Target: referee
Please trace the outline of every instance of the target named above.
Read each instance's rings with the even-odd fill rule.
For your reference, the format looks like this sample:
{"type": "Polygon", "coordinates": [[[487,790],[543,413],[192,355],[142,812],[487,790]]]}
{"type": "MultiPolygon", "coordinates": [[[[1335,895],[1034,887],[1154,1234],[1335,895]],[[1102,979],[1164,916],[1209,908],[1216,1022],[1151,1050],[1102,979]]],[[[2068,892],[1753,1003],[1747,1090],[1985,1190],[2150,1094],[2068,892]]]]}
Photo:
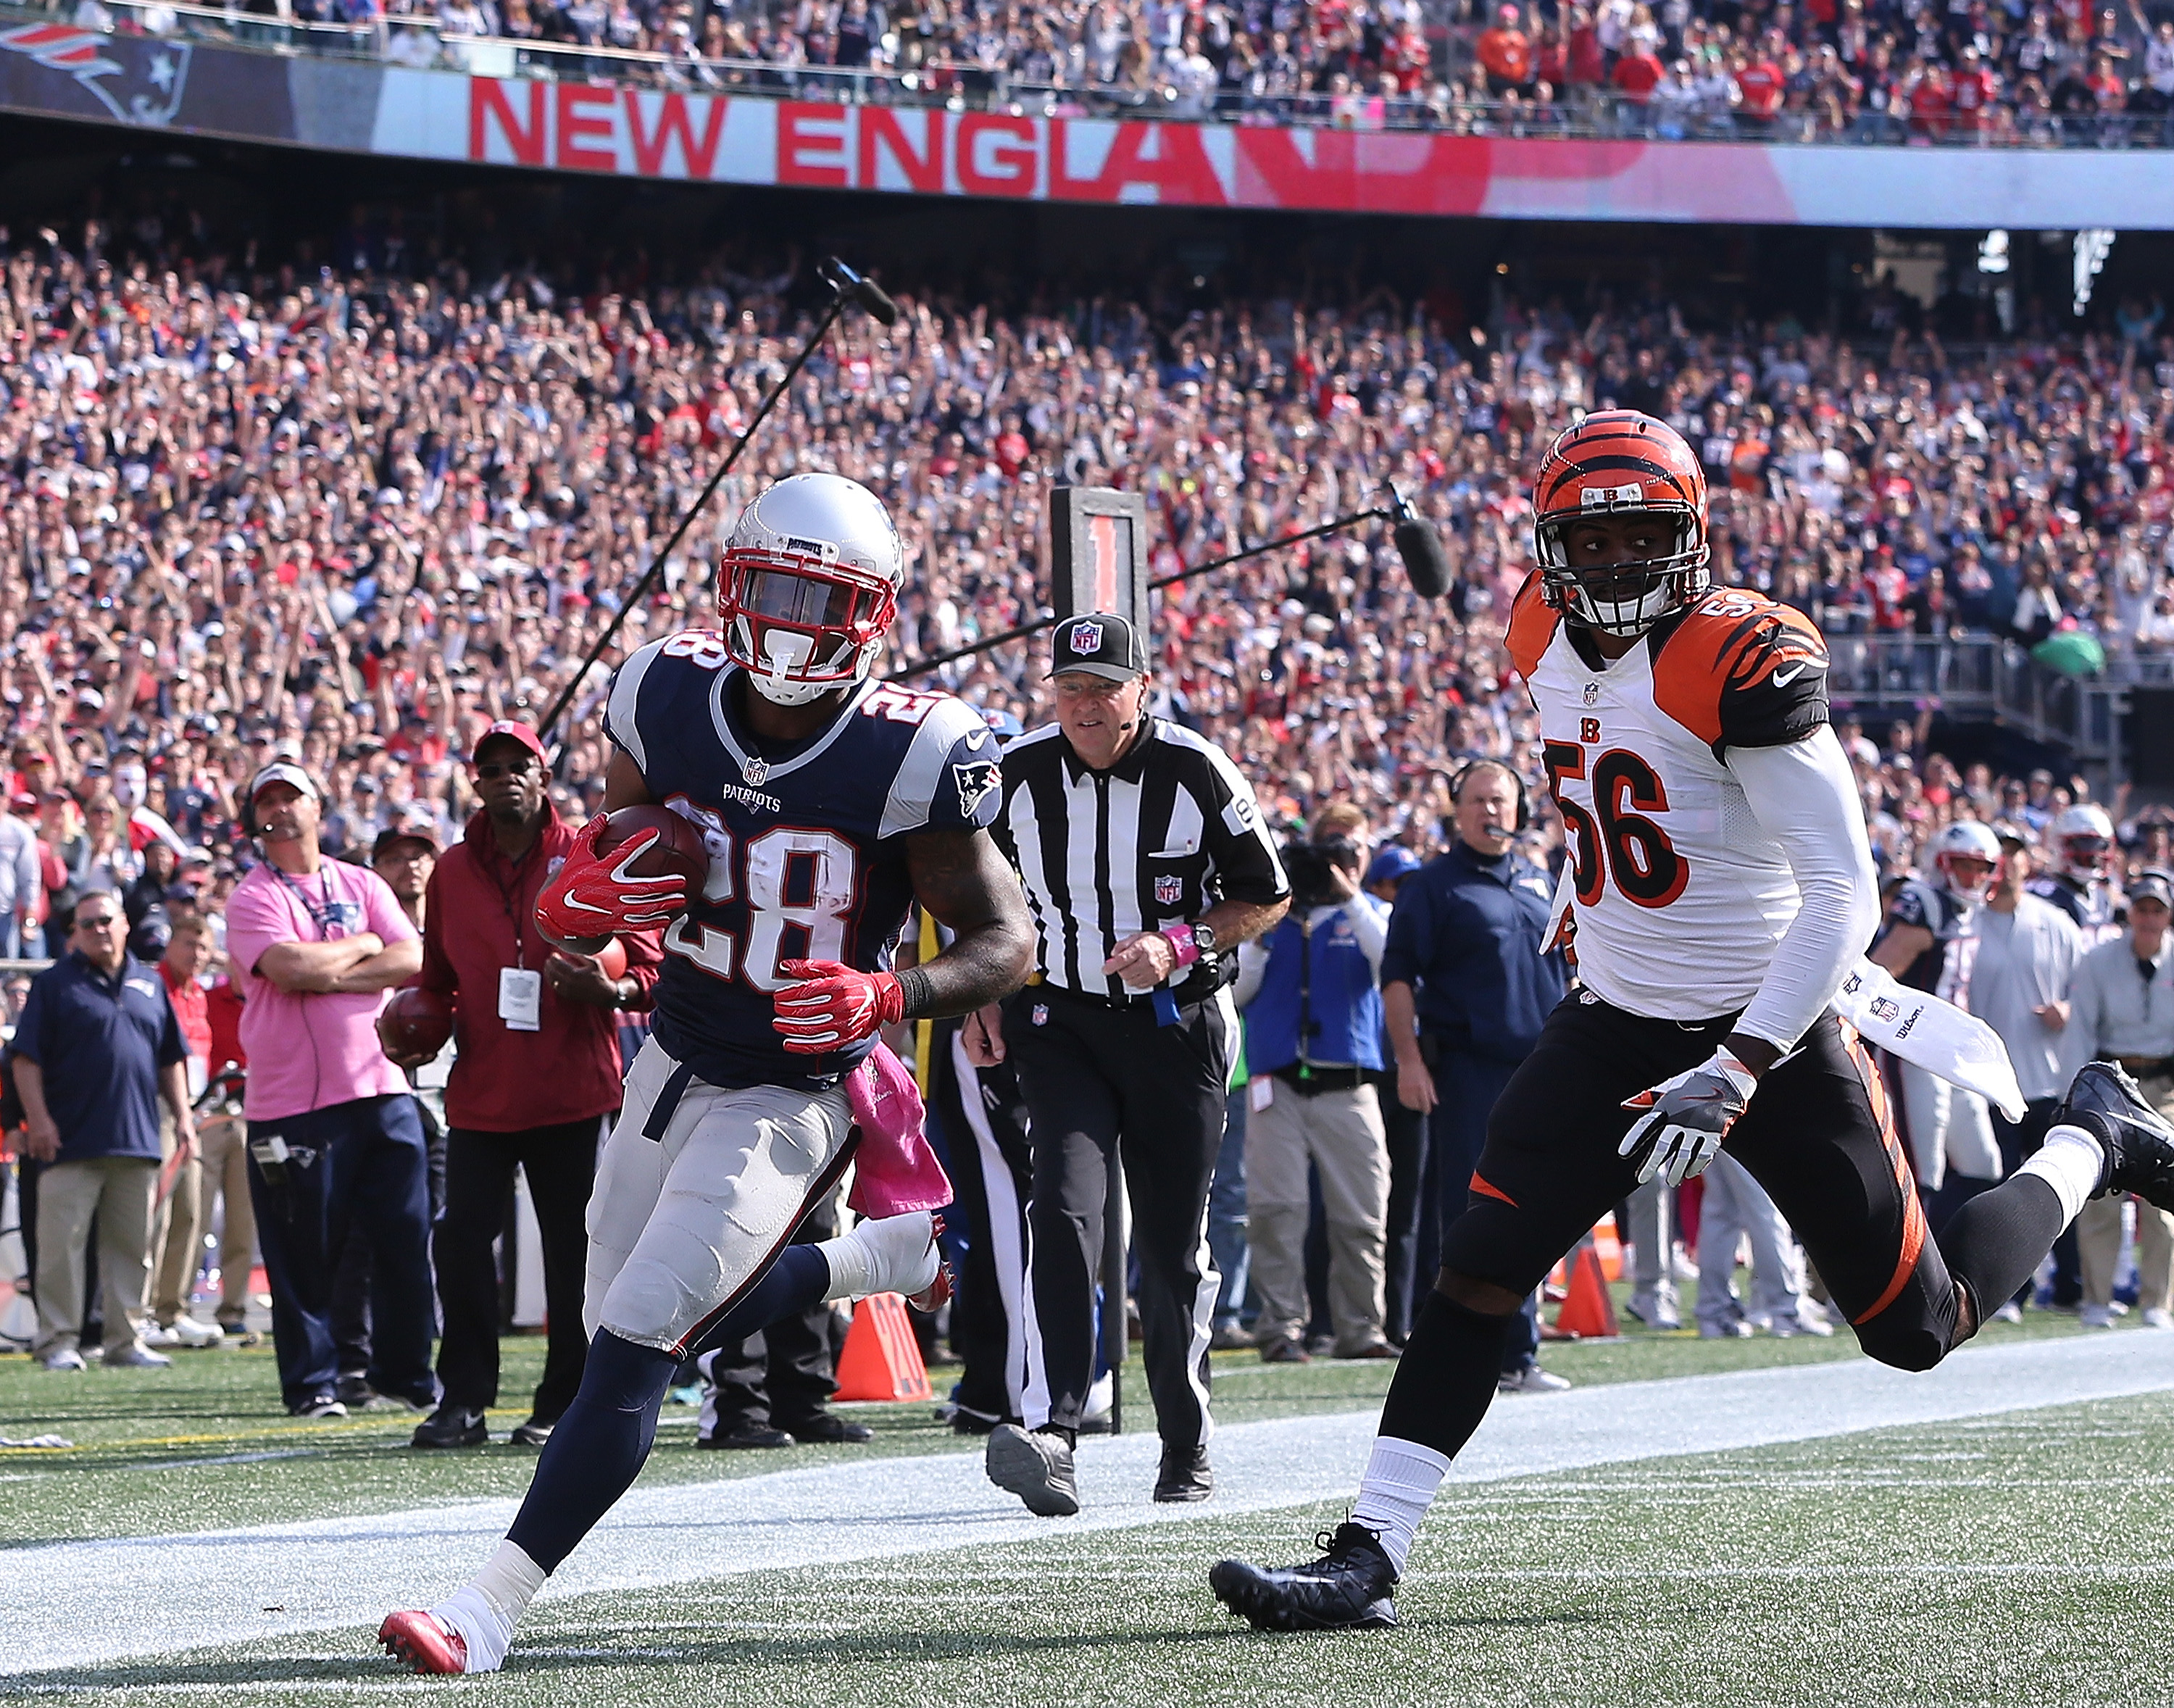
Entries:
{"type": "Polygon", "coordinates": [[[1215,745],[1147,711],[1146,651],[1133,624],[1122,616],[1095,613],[1059,624],[1052,644],[1057,722],[1014,741],[1003,754],[1004,804],[991,832],[1020,872],[1038,933],[1038,974],[1025,990],[965,1023],[965,1050],[976,1066],[1009,1058],[1029,1111],[1032,1163],[1024,1427],[1003,1424],[989,1437],[987,1475],[1044,1516],[1079,1511],[1073,1453],[1094,1370],[1095,1288],[1111,1152],[1122,1154],[1129,1194],[1147,1375],[1163,1446],[1155,1500],[1193,1502],[1211,1493],[1207,1349],[1218,1281],[1205,1251],[1205,1215],[1238,1029],[1224,975],[1236,945],[1274,925],[1288,906],[1289,888],[1248,783],[1215,745]]]}

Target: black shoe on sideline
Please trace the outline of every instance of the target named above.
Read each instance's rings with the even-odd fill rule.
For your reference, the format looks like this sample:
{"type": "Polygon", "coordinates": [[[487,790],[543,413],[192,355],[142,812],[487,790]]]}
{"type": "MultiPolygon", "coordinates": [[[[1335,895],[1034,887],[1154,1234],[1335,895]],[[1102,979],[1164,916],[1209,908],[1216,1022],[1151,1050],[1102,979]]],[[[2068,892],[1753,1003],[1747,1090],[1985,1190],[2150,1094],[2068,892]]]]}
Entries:
{"type": "Polygon", "coordinates": [[[338,1376],[334,1391],[335,1397],[351,1412],[369,1409],[380,1397],[371,1387],[363,1374],[348,1372],[338,1376]]]}
{"type": "Polygon", "coordinates": [[[450,1449],[482,1446],[488,1440],[488,1431],[484,1412],[446,1404],[439,1408],[417,1426],[411,1438],[411,1446],[420,1449],[450,1449]]]}
{"type": "Polygon", "coordinates": [[[547,1417],[539,1413],[533,1415],[512,1430],[510,1439],[514,1445],[540,1447],[548,1442],[558,1420],[557,1417],[547,1417]]]}
{"type": "Polygon", "coordinates": [[[865,1443],[873,1440],[874,1432],[867,1425],[849,1420],[826,1411],[792,1423],[790,1432],[793,1440],[803,1445],[835,1445],[865,1443]]]}
{"type": "Polygon", "coordinates": [[[1183,1447],[1165,1444],[1162,1451],[1160,1471],[1153,1496],[1155,1502],[1166,1504],[1188,1503],[1207,1500],[1214,1490],[1214,1476],[1204,1446],[1183,1447]]]}
{"type": "Polygon", "coordinates": [[[343,1418],[348,1415],[347,1408],[332,1392],[324,1392],[288,1407],[289,1415],[297,1418],[319,1419],[343,1418]]]}
{"type": "Polygon", "coordinates": [[[948,1420],[953,1433],[964,1436],[987,1436],[1000,1424],[1007,1420],[1000,1416],[982,1413],[955,1403],[949,1408],[948,1420]]]}
{"type": "Polygon", "coordinates": [[[715,1436],[698,1435],[695,1445],[700,1449],[733,1450],[763,1450],[788,1448],[797,1445],[795,1437],[787,1431],[765,1424],[749,1424],[715,1436]]]}
{"type": "Polygon", "coordinates": [[[1028,1431],[1016,1424],[999,1424],[989,1435],[985,1460],[985,1473],[992,1484],[1019,1497],[1031,1512],[1045,1516],[1073,1516],[1079,1511],[1072,1446],[1061,1435],[1047,1430],[1028,1431]]]}
{"type": "Polygon", "coordinates": [[[1375,1532],[1349,1522],[1316,1539],[1325,1553],[1320,1559],[1279,1569],[1261,1567],[1231,1559],[1218,1563],[1209,1574],[1212,1591],[1232,1613],[1257,1630],[1283,1631],[1392,1628],[1398,1623],[1391,1593],[1398,1578],[1375,1532]]]}
{"type": "Polygon", "coordinates": [[[2072,1080],[2063,1103],[2054,1113],[2052,1124],[2074,1124],[2093,1134],[2107,1151],[2106,1163],[2097,1194],[2133,1193],[2160,1208],[2174,1212],[2174,1130],[2144,1096],[2135,1080],[2116,1062],[2086,1062],[2072,1080]]]}

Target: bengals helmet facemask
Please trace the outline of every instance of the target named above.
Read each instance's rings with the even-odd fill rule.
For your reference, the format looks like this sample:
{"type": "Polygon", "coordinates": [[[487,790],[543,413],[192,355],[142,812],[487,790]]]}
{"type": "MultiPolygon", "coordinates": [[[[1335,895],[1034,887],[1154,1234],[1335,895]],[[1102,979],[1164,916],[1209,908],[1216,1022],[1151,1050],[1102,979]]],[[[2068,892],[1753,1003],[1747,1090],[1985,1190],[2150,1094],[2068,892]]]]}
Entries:
{"type": "Polygon", "coordinates": [[[1612,410],[1592,413],[1560,435],[1543,460],[1534,489],[1534,542],[1545,601],[1572,622],[1619,636],[1636,636],[1701,597],[1709,588],[1706,485],[1701,465],[1685,438],[1663,421],[1636,411],[1612,410]],[[1630,514],[1652,515],[1674,539],[1673,551],[1620,565],[1577,566],[1571,563],[1567,532],[1576,522],[1630,514]]]}

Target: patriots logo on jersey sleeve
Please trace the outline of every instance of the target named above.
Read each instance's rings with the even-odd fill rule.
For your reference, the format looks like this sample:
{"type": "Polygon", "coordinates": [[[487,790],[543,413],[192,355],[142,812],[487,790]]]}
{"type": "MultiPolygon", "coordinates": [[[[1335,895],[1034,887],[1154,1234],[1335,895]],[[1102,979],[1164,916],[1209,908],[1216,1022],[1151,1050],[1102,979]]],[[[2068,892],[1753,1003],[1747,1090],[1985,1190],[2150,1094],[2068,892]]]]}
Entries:
{"type": "Polygon", "coordinates": [[[972,822],[980,806],[992,795],[1002,790],[1003,776],[1001,765],[993,760],[952,765],[951,770],[957,792],[961,818],[972,822]]]}

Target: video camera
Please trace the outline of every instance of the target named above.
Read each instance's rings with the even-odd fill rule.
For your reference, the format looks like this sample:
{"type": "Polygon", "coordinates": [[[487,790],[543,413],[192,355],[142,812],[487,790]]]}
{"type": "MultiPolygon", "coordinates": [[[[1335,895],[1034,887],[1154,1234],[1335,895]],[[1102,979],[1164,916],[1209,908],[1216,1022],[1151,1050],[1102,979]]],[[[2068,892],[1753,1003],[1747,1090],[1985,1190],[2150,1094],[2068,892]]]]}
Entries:
{"type": "Polygon", "coordinates": [[[1355,886],[1357,873],[1364,865],[1359,847],[1348,839],[1338,837],[1318,841],[1286,840],[1280,851],[1280,857],[1291,885],[1293,910],[1300,912],[1343,899],[1335,885],[1331,869],[1339,868],[1352,874],[1355,886]]]}

